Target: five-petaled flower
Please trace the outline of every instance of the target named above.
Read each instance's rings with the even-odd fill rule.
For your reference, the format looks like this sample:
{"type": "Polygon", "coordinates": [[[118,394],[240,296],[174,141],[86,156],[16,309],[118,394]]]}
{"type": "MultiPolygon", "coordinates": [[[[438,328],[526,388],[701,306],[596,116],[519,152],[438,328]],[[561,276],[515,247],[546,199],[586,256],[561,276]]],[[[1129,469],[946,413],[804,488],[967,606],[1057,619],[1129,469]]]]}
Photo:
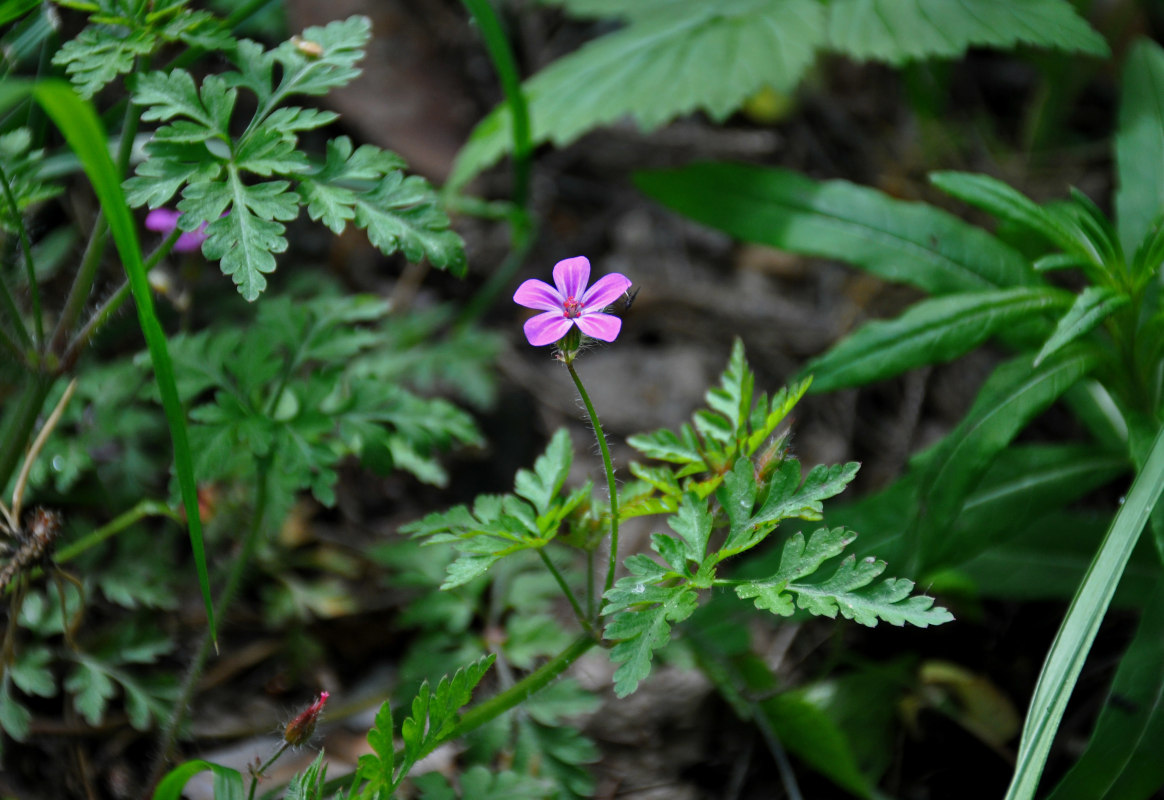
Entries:
{"type": "Polygon", "coordinates": [[[531,317],[524,325],[524,332],[531,345],[541,346],[558,342],[575,326],[587,336],[607,342],[615,341],[621,329],[621,321],[618,317],[602,312],[631,286],[631,281],[622,274],[612,273],[604,276],[587,289],[590,273],[590,265],[587,258],[580,256],[559,261],[553,268],[554,287],[538,279],[525,280],[514,294],[514,302],[522,306],[544,312],[531,317]]]}
{"type": "MultiPolygon", "coordinates": [[[[174,231],[181,216],[181,212],[167,208],[157,208],[148,213],[145,222],[145,227],[149,230],[169,235],[174,231]]],[[[207,223],[203,222],[201,226],[194,232],[182,232],[177,239],[173,247],[174,252],[192,252],[198,250],[207,237],[206,233],[207,223]]]]}

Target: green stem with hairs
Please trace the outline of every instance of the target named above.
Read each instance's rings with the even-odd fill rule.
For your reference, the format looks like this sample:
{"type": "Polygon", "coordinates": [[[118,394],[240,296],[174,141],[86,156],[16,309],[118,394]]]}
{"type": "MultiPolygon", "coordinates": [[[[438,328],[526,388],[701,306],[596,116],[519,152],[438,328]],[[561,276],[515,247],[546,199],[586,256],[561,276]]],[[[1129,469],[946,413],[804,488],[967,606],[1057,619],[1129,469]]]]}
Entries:
{"type": "MultiPolygon", "coordinates": [[[[598,643],[596,638],[588,634],[579,637],[556,656],[506,690],[491,698],[478,704],[465,713],[455,727],[445,736],[435,742],[432,748],[421,755],[421,757],[445,742],[457,739],[478,728],[519,705],[554,681],[580,657],[598,643]]],[[[404,755],[402,751],[397,754],[398,761],[404,755]]]]}
{"type": "Polygon", "coordinates": [[[588,413],[601,453],[607,479],[610,502],[611,537],[609,566],[604,584],[604,593],[612,588],[618,560],[618,531],[619,519],[617,491],[613,465],[605,435],[598,416],[581,380],[572,363],[567,362],[567,367],[588,413]]]}

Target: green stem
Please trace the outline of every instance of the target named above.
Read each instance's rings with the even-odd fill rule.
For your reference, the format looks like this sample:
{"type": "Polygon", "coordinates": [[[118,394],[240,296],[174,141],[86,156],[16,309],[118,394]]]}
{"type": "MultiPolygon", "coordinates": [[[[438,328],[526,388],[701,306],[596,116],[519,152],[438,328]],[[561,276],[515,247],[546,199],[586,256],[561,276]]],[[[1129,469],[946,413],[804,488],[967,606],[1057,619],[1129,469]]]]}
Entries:
{"type": "Polygon", "coordinates": [[[513,143],[513,167],[514,175],[513,198],[516,205],[524,210],[528,205],[532,148],[528,107],[522,87],[515,57],[496,14],[489,0],[462,0],[483,35],[489,56],[498,75],[511,115],[511,128],[513,143]]]}
{"type": "MultiPolygon", "coordinates": [[[[108,298],[100,305],[90,318],[72,338],[61,357],[61,371],[67,371],[72,367],[97,330],[115,313],[130,295],[130,285],[128,279],[108,298]]],[[[181,233],[176,227],[143,264],[147,274],[156,266],[158,262],[170,252],[181,233]]]]}
{"type": "Polygon", "coordinates": [[[143,518],[159,516],[168,517],[181,524],[183,520],[180,514],[167,504],[154,500],[142,500],[130,509],[106,524],[67,546],[57,551],[54,560],[58,563],[64,563],[94,547],[126,529],[143,518]]]}
{"type": "Polygon", "coordinates": [[[586,553],[587,562],[586,573],[586,579],[587,595],[586,600],[587,606],[586,610],[588,619],[594,618],[594,550],[588,549],[586,553]]]}
{"type": "MultiPolygon", "coordinates": [[[[597,639],[589,635],[583,635],[570,644],[566,649],[505,691],[473,707],[462,716],[458,724],[447,734],[434,743],[430,749],[421,754],[421,759],[439,745],[459,738],[512,709],[546,687],[557,678],[582,655],[598,643],[597,639]]],[[[403,755],[401,750],[397,755],[398,764],[403,755]]]]}
{"type": "Polygon", "coordinates": [[[611,533],[609,566],[604,584],[604,594],[612,588],[618,560],[618,535],[619,517],[617,491],[613,466],[608,445],[599,418],[579,376],[572,363],[567,363],[567,367],[589,415],[600,450],[607,479],[610,502],[611,533]]]}
{"type": "MultiPolygon", "coordinates": [[[[159,739],[159,746],[147,785],[155,786],[160,779],[173,747],[211,649],[217,645],[212,630],[207,632],[185,675],[171,715],[159,739]]],[[[215,607],[223,617],[242,584],[243,578],[261,538],[268,497],[268,459],[262,458],[256,466],[257,482],[255,502],[251,524],[244,538],[241,549],[233,561],[224,587],[219,596],[215,607]]]]}
{"type": "Polygon", "coordinates": [[[568,600],[578,620],[582,625],[587,634],[594,638],[595,634],[592,624],[584,613],[577,599],[562,575],[545,552],[544,548],[538,548],[537,551],[543,562],[549,570],[568,600]]]}
{"type": "Polygon", "coordinates": [[[55,376],[43,373],[36,373],[26,384],[23,392],[10,415],[5,420],[5,425],[0,438],[0,487],[7,486],[23,455],[49,392],[55,380],[55,376]]]}
{"type": "MultiPolygon", "coordinates": [[[[24,256],[29,291],[35,327],[37,347],[43,350],[44,340],[43,317],[34,260],[26,228],[23,223],[19,208],[6,173],[0,167],[0,185],[14,222],[18,229],[18,237],[24,256]]],[[[15,319],[20,323],[17,315],[15,319]]]]}
{"type": "Polygon", "coordinates": [[[253,800],[258,783],[261,777],[290,746],[289,742],[283,741],[274,754],[253,773],[247,800],[253,800]]]}

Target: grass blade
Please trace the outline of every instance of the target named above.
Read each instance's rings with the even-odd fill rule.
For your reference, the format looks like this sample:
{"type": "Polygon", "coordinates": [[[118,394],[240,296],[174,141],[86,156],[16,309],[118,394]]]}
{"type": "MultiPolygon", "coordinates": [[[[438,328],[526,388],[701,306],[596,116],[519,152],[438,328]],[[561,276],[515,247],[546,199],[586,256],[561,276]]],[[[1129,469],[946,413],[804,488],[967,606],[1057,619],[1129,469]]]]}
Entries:
{"type": "Polygon", "coordinates": [[[177,392],[173,367],[164,333],[155,312],[134,221],[122,191],[120,177],[109,153],[108,140],[91,104],[83,100],[63,81],[49,80],[28,85],[29,91],[57,126],[80,161],[93,187],[108,222],[113,239],[127,274],[138,313],[140,326],[146,340],[174,447],[175,468],[187,517],[188,530],[211,634],[216,640],[216,628],[210,592],[193,469],[184,412],[177,392]]]}
{"type": "Polygon", "coordinates": [[[1164,487],[1164,427],[1157,434],[1143,468],[1135,479],[1124,503],[1115,517],[1073,600],[1044,664],[1028,713],[1019,750],[1015,773],[1005,800],[1029,800],[1034,797],[1051,746],[1068,700],[1133,549],[1164,487]]]}

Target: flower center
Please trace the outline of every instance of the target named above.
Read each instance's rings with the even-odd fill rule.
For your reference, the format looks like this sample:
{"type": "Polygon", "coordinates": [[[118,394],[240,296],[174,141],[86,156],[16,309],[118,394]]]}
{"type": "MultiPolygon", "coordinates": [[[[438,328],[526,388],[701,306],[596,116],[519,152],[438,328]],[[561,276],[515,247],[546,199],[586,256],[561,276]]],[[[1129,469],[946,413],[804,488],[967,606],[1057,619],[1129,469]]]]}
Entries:
{"type": "Polygon", "coordinates": [[[572,296],[570,296],[563,303],[564,316],[567,318],[576,318],[581,315],[582,307],[581,303],[572,296]]]}

